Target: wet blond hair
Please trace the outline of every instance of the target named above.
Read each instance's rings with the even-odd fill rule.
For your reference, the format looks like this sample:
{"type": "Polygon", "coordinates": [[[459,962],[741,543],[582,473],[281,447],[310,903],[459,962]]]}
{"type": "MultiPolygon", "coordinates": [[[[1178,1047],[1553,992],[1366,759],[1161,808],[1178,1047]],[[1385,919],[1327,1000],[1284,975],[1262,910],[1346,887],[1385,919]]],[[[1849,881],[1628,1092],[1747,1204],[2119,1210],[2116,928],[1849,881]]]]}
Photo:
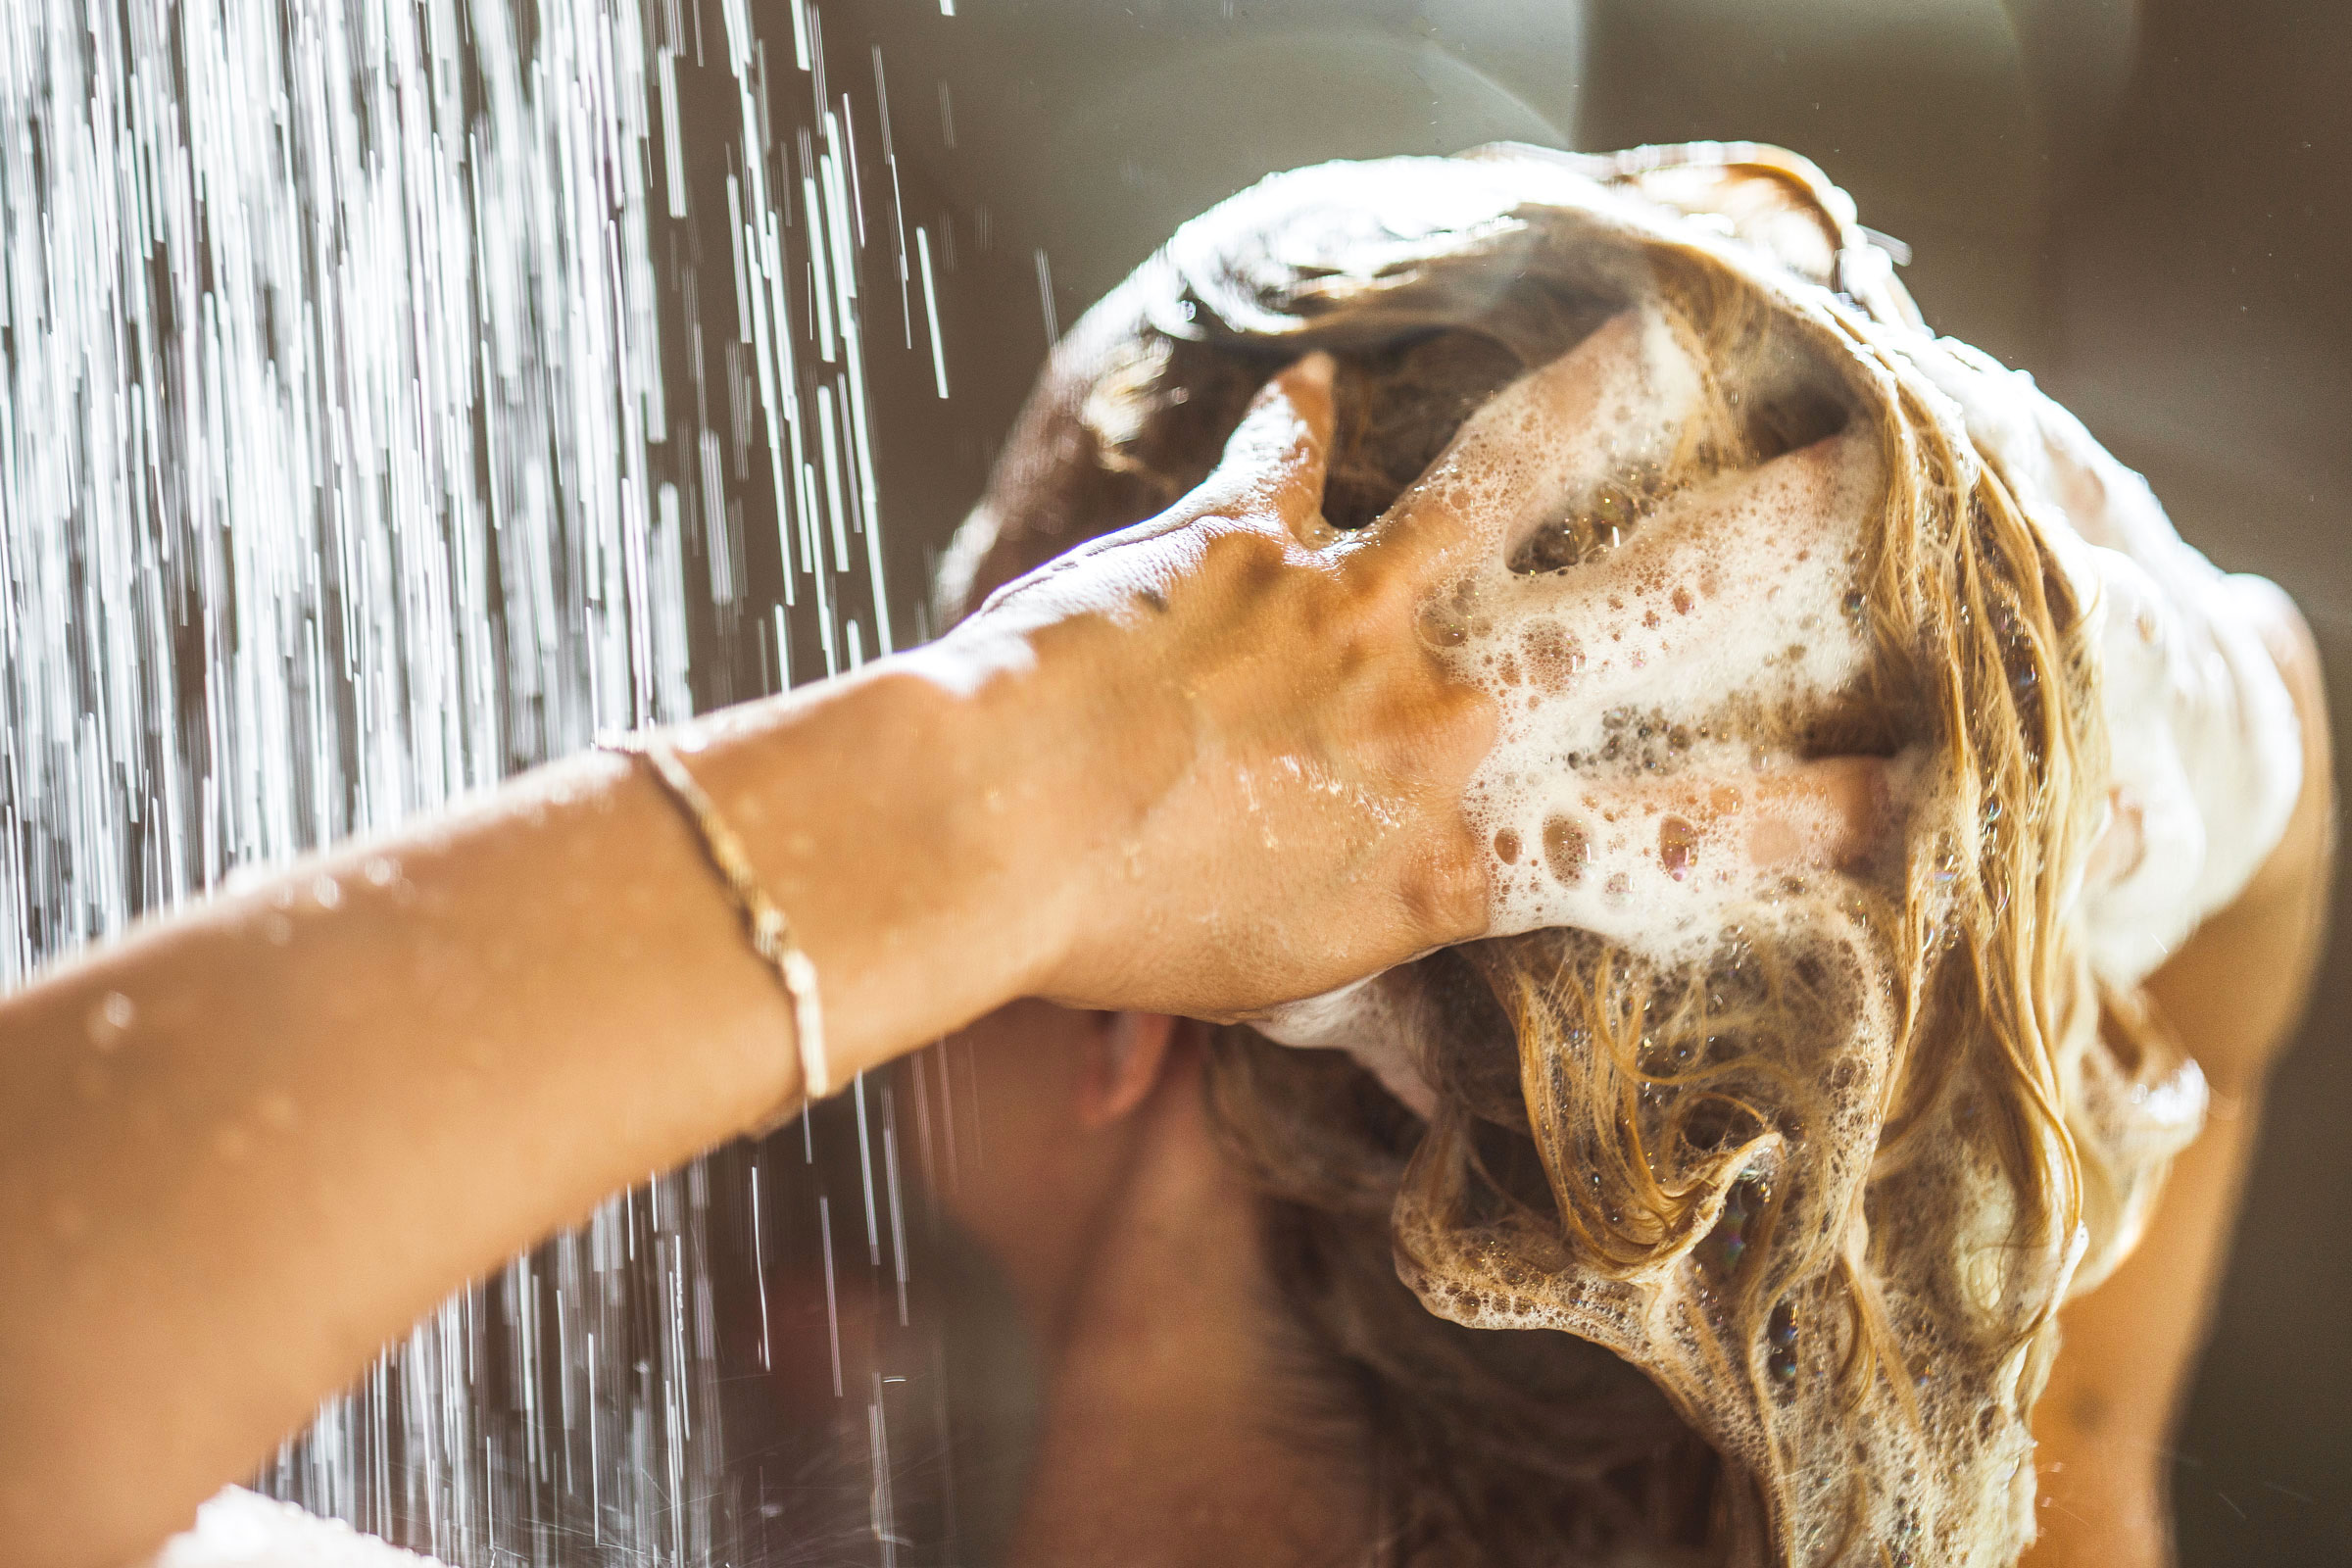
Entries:
{"type": "MultiPolygon", "coordinates": [[[[1341,1054],[1286,1051],[1240,1027],[1215,1034],[1209,1095],[1232,1151],[1263,1193],[1267,1256],[1322,1388],[1371,1440],[1392,1562],[2011,1562],[2032,1535],[2029,1415],[2055,1346],[2054,1310],[2084,1259],[2103,1270],[2162,1164],[2116,1123],[2114,1088],[2185,1069],[2128,998],[2102,1012],[2070,908],[2103,797],[2104,740],[2081,604],[2036,528],[1914,361],[1936,350],[1842,197],[1807,164],[1772,149],[1707,147],[1577,159],[1524,149],[1284,175],[1194,222],[1064,342],[946,571],[951,610],[1087,535],[1150,515],[1200,479],[1262,376],[1305,347],[1332,347],[1342,362],[1326,514],[1343,527],[1376,516],[1486,397],[1630,303],[1661,313],[1708,377],[1665,485],[1748,466],[1855,424],[1875,434],[1886,486],[1844,604],[1872,649],[1864,679],[1801,727],[1729,705],[1707,722],[1821,754],[1922,755],[1896,852],[1863,875],[1789,879],[1730,921],[1705,958],[1665,965],[1582,930],[1473,942],[1416,966],[1437,1028],[1415,1047],[1438,1107],[1424,1123],[1341,1054]],[[1411,209],[1441,179],[1443,221],[1411,209]]],[[[1622,741],[1669,769],[1685,737],[1665,714],[1623,713],[1622,741]]]]}

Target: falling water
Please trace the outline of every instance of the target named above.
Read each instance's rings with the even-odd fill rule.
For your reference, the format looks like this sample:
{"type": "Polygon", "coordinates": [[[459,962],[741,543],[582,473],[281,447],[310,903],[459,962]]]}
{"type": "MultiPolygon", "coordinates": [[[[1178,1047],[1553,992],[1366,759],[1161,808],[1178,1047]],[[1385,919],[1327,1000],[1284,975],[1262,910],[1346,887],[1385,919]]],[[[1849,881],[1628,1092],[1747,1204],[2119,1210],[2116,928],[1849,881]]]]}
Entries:
{"type": "MultiPolygon", "coordinates": [[[[228,877],[391,822],[586,743],[603,727],[655,723],[849,666],[908,640],[912,584],[893,603],[876,468],[877,367],[943,399],[952,381],[939,306],[954,244],[905,212],[884,57],[838,59],[817,7],[793,0],[763,36],[741,0],[193,0],[173,7],[22,0],[0,22],[0,984],[228,877]]],[[[934,1050],[775,1139],[662,1175],[445,1303],[280,1452],[259,1486],[460,1563],[876,1561],[956,1533],[943,1351],[908,1255],[930,1232],[927,1174],[952,1167],[967,1067],[934,1050]]]]}

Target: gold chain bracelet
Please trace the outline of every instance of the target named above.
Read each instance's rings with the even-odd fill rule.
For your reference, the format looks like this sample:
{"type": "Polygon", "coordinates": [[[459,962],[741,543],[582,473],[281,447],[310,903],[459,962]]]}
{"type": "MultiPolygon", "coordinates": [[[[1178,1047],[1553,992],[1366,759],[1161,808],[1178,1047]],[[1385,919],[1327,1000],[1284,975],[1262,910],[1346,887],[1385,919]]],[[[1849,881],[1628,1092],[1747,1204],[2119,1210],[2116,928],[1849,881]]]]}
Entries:
{"type": "MultiPolygon", "coordinates": [[[[653,734],[613,733],[598,737],[598,748],[644,760],[694,827],[709,860],[724,881],[745,923],[752,947],[776,974],[791,1006],[804,1101],[815,1102],[832,1092],[824,1049],[816,968],[799,944],[784,911],[761,887],[741,841],[668,742],[653,734]]],[[[759,1131],[765,1131],[787,1118],[781,1114],[759,1131]]]]}

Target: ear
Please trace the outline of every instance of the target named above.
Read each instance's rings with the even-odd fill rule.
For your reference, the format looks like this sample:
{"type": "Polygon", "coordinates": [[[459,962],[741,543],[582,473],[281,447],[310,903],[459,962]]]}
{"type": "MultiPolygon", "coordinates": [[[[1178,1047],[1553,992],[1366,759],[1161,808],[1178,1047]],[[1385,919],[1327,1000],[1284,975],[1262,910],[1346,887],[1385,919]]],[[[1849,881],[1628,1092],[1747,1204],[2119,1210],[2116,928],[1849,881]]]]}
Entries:
{"type": "Polygon", "coordinates": [[[1178,1021],[1165,1013],[1121,1011],[1097,1014],[1098,1023],[1086,1046],[1087,1059],[1076,1105],[1082,1125],[1092,1129],[1103,1127],[1125,1116],[1143,1102],[1159,1081],[1178,1021]]]}

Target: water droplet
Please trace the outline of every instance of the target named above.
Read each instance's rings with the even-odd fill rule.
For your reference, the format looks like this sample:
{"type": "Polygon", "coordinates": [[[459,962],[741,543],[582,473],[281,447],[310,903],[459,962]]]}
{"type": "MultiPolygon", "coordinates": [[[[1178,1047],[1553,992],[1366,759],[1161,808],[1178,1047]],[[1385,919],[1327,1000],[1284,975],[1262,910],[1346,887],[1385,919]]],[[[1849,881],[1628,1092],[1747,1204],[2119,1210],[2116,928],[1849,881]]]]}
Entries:
{"type": "Polygon", "coordinates": [[[316,903],[323,909],[332,909],[338,906],[342,900],[342,888],[332,875],[320,874],[312,883],[312,895],[316,903]]]}
{"type": "Polygon", "coordinates": [[[1567,817],[1555,815],[1545,819],[1543,831],[1544,852],[1546,864],[1554,877],[1563,884],[1574,885],[1580,882],[1591,858],[1589,839],[1584,827],[1567,817]]]}
{"type": "Polygon", "coordinates": [[[398,860],[382,856],[371,856],[363,864],[363,874],[368,882],[374,887],[381,888],[390,886],[401,875],[398,860]]]}
{"type": "Polygon", "coordinates": [[[85,1015],[85,1037],[93,1048],[102,1053],[110,1053],[118,1049],[136,1018],[136,1007],[131,999],[120,992],[108,992],[85,1015]]]}

